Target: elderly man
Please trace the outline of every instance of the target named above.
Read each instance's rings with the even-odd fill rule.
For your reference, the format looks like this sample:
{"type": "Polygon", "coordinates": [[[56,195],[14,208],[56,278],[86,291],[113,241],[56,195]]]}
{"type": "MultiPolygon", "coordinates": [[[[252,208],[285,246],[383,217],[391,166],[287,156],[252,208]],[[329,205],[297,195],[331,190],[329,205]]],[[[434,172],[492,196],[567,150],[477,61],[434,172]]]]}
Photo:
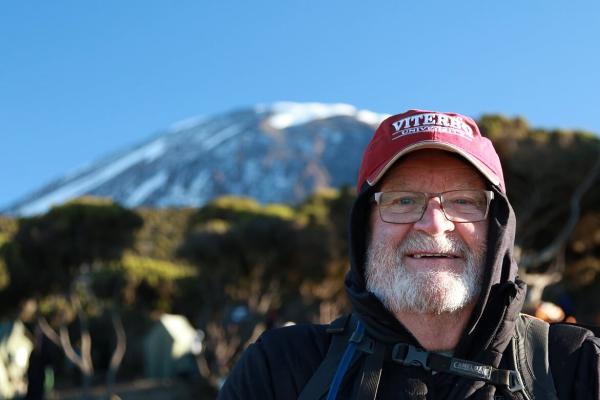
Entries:
{"type": "Polygon", "coordinates": [[[358,180],[358,195],[350,217],[351,265],[345,284],[353,309],[352,315],[338,319],[328,326],[304,325],[269,331],[247,350],[221,390],[221,399],[529,399],[600,399],[600,341],[589,331],[576,326],[548,324],[520,314],[527,286],[517,278],[517,266],[513,259],[515,217],[507,197],[500,161],[490,141],[482,137],[474,120],[458,114],[410,110],[388,118],[380,125],[365,152],[358,180]]]}

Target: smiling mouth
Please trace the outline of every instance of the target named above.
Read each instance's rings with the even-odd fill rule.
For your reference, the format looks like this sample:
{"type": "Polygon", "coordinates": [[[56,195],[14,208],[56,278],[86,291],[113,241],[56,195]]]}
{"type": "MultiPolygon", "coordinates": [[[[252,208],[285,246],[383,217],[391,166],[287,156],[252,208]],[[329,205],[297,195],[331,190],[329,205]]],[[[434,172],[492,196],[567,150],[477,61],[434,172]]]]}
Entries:
{"type": "Polygon", "coordinates": [[[458,256],[453,254],[439,253],[416,253],[414,254],[407,254],[408,257],[419,259],[426,258],[438,258],[453,259],[458,258],[458,256]]]}

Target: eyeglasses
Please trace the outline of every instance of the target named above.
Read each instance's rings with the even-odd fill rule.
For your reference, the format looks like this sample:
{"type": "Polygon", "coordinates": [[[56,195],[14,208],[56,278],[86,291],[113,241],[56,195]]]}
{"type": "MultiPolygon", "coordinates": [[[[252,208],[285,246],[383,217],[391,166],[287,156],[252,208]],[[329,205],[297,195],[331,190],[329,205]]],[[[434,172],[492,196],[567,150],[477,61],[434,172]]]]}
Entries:
{"type": "Polygon", "coordinates": [[[436,197],[440,199],[441,208],[445,216],[449,221],[458,222],[476,222],[486,219],[490,203],[494,196],[493,191],[477,190],[455,190],[439,193],[410,192],[406,191],[398,192],[378,192],[374,194],[373,199],[378,205],[380,217],[384,222],[400,224],[417,222],[422,218],[427,207],[429,199],[436,197]]]}

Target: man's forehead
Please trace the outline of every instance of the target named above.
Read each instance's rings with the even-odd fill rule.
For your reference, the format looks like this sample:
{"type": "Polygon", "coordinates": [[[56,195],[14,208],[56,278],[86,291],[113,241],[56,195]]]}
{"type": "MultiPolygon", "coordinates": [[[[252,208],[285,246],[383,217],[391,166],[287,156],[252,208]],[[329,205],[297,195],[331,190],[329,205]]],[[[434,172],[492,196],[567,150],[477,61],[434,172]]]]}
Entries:
{"type": "Polygon", "coordinates": [[[486,180],[475,167],[458,155],[453,153],[436,150],[422,150],[410,154],[397,161],[384,176],[381,182],[381,187],[426,185],[431,181],[453,187],[448,190],[467,188],[486,188],[486,180]]]}

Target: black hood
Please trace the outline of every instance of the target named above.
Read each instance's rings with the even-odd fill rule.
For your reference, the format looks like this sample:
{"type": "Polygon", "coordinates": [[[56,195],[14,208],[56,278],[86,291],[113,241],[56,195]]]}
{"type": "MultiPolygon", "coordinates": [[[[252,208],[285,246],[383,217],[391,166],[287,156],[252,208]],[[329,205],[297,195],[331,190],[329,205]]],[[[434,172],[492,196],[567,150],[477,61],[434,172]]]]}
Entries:
{"type": "MultiPolygon", "coordinates": [[[[455,352],[455,356],[497,365],[501,354],[509,343],[515,323],[523,304],[527,286],[517,278],[518,269],[513,257],[515,225],[515,217],[514,212],[505,194],[497,187],[493,187],[494,199],[490,205],[484,280],[484,284],[477,304],[455,352]]],[[[367,331],[373,337],[385,343],[410,342],[417,344],[416,340],[408,331],[383,305],[375,296],[366,290],[364,271],[370,210],[370,198],[375,190],[366,183],[354,203],[350,218],[350,246],[351,268],[345,278],[345,286],[355,313],[364,324],[367,331]]]]}

